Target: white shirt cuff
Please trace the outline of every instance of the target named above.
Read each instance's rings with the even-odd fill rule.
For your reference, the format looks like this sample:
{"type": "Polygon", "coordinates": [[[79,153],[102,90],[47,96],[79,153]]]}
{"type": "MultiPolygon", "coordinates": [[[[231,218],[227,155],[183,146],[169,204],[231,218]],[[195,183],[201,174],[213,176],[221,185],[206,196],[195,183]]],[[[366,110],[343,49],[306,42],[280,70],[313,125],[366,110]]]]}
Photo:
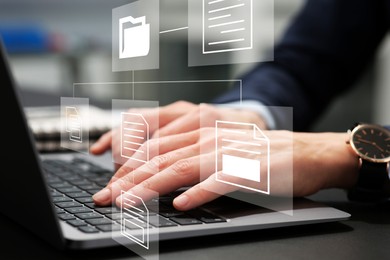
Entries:
{"type": "Polygon", "coordinates": [[[244,101],[239,101],[221,104],[217,104],[217,106],[233,108],[242,109],[248,109],[257,112],[262,118],[270,130],[274,130],[276,127],[275,119],[269,109],[262,103],[258,101],[254,100],[242,100],[244,101]]]}

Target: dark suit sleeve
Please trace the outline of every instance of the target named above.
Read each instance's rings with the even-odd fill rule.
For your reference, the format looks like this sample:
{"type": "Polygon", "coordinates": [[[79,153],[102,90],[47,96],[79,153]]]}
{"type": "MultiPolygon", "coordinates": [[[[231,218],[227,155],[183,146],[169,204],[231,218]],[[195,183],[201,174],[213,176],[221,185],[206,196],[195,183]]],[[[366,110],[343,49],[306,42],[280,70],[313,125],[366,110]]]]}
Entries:
{"type": "MultiPolygon", "coordinates": [[[[387,31],[387,10],[386,1],[372,0],[308,0],[301,11],[297,15],[279,43],[275,48],[274,61],[260,64],[243,77],[243,99],[257,100],[268,106],[294,107],[294,130],[307,130],[324,110],[333,98],[348,89],[356,80],[372,59],[377,48],[387,31]]],[[[236,87],[231,91],[217,98],[215,102],[224,103],[239,100],[239,93],[236,87]]],[[[276,121],[283,120],[283,116],[271,109],[276,121]]]]}

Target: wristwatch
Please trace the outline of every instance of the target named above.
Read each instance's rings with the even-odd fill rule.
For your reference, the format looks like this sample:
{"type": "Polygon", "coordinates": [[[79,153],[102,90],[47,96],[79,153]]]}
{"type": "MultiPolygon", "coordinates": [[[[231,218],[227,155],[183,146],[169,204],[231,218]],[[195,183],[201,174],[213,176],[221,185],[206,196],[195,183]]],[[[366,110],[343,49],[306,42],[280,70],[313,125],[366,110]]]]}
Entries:
{"type": "Polygon", "coordinates": [[[382,126],[370,124],[358,123],[352,129],[348,130],[349,137],[347,142],[359,158],[360,170],[359,168],[358,179],[356,185],[348,191],[348,198],[353,201],[368,202],[380,202],[389,198],[390,177],[389,174],[390,150],[390,131],[382,126]]]}

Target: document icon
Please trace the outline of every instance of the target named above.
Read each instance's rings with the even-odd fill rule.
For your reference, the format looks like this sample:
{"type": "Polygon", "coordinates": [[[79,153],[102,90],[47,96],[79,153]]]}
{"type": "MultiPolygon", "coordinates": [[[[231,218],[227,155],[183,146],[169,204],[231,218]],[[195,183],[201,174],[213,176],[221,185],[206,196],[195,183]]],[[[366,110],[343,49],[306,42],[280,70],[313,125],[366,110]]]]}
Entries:
{"type": "Polygon", "coordinates": [[[82,120],[80,115],[76,107],[72,107],[68,106],[65,109],[66,120],[65,129],[66,127],[66,132],[69,132],[69,140],[81,143],[82,141],[82,120]]]}
{"type": "Polygon", "coordinates": [[[133,18],[132,16],[127,16],[119,19],[119,59],[138,57],[147,56],[150,50],[150,24],[146,24],[146,16],[142,16],[137,18],[133,18]]]}
{"type": "Polygon", "coordinates": [[[232,122],[216,121],[216,145],[217,151],[221,151],[221,153],[216,153],[216,168],[221,167],[219,172],[217,169],[216,180],[222,182],[261,193],[269,194],[270,170],[269,164],[270,142],[267,136],[254,124],[240,123],[232,122]],[[231,177],[226,178],[227,175],[231,177]]]}
{"type": "Polygon", "coordinates": [[[202,30],[203,38],[203,54],[207,54],[252,49],[253,47],[253,0],[203,0],[203,26],[202,30]]]}
{"type": "Polygon", "coordinates": [[[145,119],[142,114],[122,112],[121,115],[121,156],[129,159],[138,161],[145,162],[149,161],[149,143],[147,142],[149,139],[149,125],[145,119]],[[140,156],[136,158],[132,156],[135,152],[139,152],[140,156]],[[141,146],[144,148],[141,150],[141,146]],[[145,141],[147,143],[144,145],[145,141]]]}
{"type": "Polygon", "coordinates": [[[138,244],[146,249],[149,249],[149,211],[143,200],[139,197],[132,194],[121,191],[121,227],[121,234],[134,242],[138,244]]]}

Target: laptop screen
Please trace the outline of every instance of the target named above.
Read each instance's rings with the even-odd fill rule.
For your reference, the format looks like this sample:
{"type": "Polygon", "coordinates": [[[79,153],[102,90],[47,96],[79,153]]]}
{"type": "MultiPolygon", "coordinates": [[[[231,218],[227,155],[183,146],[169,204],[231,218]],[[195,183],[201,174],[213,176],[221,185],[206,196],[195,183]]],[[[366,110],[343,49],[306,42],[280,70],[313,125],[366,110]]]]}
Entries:
{"type": "Polygon", "coordinates": [[[2,140],[3,154],[2,161],[10,171],[2,170],[2,187],[0,190],[0,196],[3,198],[0,212],[24,226],[56,246],[60,248],[63,243],[60,228],[53,209],[40,165],[39,157],[35,149],[32,135],[29,130],[25,116],[19,98],[19,94],[13,79],[7,62],[6,51],[0,38],[0,78],[2,86],[2,95],[1,110],[3,114],[3,123],[0,131],[2,140]]]}

